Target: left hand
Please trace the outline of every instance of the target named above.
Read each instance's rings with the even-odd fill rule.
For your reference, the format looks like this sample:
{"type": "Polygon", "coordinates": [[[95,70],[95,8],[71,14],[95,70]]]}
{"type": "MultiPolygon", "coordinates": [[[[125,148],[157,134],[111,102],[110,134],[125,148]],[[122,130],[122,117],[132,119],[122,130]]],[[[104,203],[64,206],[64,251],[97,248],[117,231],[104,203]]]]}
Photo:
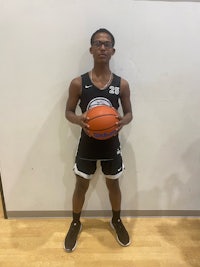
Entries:
{"type": "Polygon", "coordinates": [[[123,118],[119,113],[117,117],[119,121],[117,122],[116,123],[117,127],[116,132],[117,130],[117,133],[121,130],[124,125],[123,120],[123,118]]]}

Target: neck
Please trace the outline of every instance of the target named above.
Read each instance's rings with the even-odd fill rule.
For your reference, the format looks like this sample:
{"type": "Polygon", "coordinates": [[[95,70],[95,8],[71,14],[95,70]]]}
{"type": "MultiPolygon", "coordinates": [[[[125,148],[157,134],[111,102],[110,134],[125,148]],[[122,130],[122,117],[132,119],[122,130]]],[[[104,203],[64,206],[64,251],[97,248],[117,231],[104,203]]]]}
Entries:
{"type": "Polygon", "coordinates": [[[96,85],[99,89],[104,89],[111,83],[112,79],[113,76],[111,71],[109,70],[111,69],[98,70],[94,68],[93,68],[91,72],[90,71],[90,76],[92,83],[96,85]]]}
{"type": "Polygon", "coordinates": [[[111,72],[110,69],[109,64],[101,63],[103,64],[94,64],[93,71],[95,73],[100,75],[103,74],[107,74],[111,72]]]}

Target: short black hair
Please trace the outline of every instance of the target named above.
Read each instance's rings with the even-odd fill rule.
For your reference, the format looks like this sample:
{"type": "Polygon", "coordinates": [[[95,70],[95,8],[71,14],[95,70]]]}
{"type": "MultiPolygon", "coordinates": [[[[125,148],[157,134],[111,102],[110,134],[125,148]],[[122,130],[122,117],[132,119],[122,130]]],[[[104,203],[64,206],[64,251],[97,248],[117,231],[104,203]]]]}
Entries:
{"type": "Polygon", "coordinates": [[[105,33],[109,35],[110,35],[112,42],[112,44],[113,48],[115,44],[115,40],[113,34],[111,32],[104,28],[101,28],[99,29],[92,34],[90,41],[91,45],[93,44],[94,38],[96,34],[101,33],[105,33]]]}

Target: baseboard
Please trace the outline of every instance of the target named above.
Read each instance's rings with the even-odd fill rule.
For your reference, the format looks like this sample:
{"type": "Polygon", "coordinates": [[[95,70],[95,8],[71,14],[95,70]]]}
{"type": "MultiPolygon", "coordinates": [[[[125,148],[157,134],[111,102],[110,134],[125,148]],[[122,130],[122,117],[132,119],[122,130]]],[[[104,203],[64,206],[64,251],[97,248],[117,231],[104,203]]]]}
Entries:
{"type": "MultiPolygon", "coordinates": [[[[180,217],[178,216],[187,217],[199,217],[200,215],[200,210],[122,210],[121,212],[121,216],[124,217],[153,217],[157,216],[161,217],[164,216],[169,217],[167,216],[180,217]]],[[[59,211],[7,211],[7,217],[10,218],[54,218],[71,217],[72,213],[71,211],[61,211],[57,210],[59,211]]],[[[82,217],[110,217],[111,215],[111,211],[109,210],[90,210],[86,211],[82,211],[82,217]]]]}

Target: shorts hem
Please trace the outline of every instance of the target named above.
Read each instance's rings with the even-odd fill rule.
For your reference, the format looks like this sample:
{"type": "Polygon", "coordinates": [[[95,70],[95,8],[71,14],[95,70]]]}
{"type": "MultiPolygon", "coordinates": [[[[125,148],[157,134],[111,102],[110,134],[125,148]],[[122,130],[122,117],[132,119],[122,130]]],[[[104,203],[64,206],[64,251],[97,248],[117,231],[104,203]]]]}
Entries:
{"type": "Polygon", "coordinates": [[[109,179],[116,179],[120,178],[124,171],[125,167],[123,163],[122,164],[122,170],[119,172],[113,175],[108,175],[104,174],[105,177],[109,179]]]}
{"type": "Polygon", "coordinates": [[[114,179],[112,180],[120,178],[123,173],[123,171],[120,172],[114,175],[108,175],[104,174],[105,177],[109,179],[114,179]]]}
{"type": "Polygon", "coordinates": [[[75,174],[85,179],[91,179],[92,175],[87,174],[78,170],[77,165],[78,164],[75,164],[73,169],[75,174]]]}

